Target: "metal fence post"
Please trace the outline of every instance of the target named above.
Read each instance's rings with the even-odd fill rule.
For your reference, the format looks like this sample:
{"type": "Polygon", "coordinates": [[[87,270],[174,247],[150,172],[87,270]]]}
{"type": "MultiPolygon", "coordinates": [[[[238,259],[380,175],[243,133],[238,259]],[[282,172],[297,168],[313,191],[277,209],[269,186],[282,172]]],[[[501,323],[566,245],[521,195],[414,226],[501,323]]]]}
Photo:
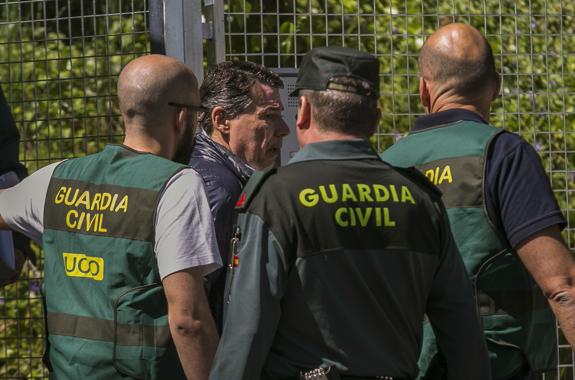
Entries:
{"type": "Polygon", "coordinates": [[[203,41],[202,18],[202,11],[201,0],[163,0],[164,29],[163,27],[164,37],[165,54],[176,58],[180,60],[190,67],[197,77],[200,83],[203,78],[203,41]]]}
{"type": "Polygon", "coordinates": [[[204,0],[206,22],[204,31],[204,38],[206,38],[207,46],[206,56],[208,65],[209,66],[216,64],[225,60],[225,36],[224,13],[224,7],[223,0],[204,0]]]}

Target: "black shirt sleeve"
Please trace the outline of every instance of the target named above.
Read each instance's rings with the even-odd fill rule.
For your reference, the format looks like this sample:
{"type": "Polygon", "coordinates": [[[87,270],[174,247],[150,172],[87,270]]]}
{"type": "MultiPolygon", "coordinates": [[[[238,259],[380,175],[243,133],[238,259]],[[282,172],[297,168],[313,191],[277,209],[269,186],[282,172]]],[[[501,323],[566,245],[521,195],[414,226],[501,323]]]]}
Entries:
{"type": "Polygon", "coordinates": [[[11,112],[10,108],[5,98],[1,88],[0,89],[0,175],[1,175],[9,171],[14,171],[21,177],[26,175],[23,166],[18,162],[19,137],[20,137],[13,118],[11,112]]]}
{"type": "MultiPolygon", "coordinates": [[[[19,134],[9,106],[0,87],[0,176],[11,171],[16,173],[20,180],[27,176],[27,170],[19,161],[19,134]]],[[[35,263],[35,256],[30,246],[30,239],[19,233],[13,233],[15,248],[22,252],[35,263]]]]}
{"type": "Polygon", "coordinates": [[[552,191],[550,181],[541,163],[540,158],[534,148],[520,137],[512,133],[505,132],[495,137],[488,152],[485,182],[485,201],[488,215],[497,228],[502,231],[510,244],[514,248],[534,234],[550,226],[557,225],[563,230],[566,223],[552,191]]]}

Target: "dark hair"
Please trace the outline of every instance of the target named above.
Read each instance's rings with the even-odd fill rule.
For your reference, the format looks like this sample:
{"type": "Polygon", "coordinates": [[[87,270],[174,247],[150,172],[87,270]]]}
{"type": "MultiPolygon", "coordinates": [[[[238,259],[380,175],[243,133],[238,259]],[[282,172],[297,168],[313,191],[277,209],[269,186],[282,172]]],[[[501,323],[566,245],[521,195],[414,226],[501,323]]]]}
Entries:
{"type": "Polygon", "coordinates": [[[421,75],[426,79],[441,83],[449,83],[451,88],[458,94],[465,96],[471,96],[493,84],[497,83],[498,77],[491,47],[484,37],[484,50],[478,59],[456,59],[444,53],[438,51],[432,46],[424,45],[421,50],[418,60],[421,75]]]}
{"type": "MultiPolygon", "coordinates": [[[[251,107],[253,100],[250,93],[250,89],[256,81],[274,88],[283,88],[283,82],[277,74],[264,66],[252,62],[236,61],[226,61],[218,64],[209,70],[200,88],[200,92],[201,104],[210,111],[217,106],[222,107],[228,117],[234,118],[241,114],[251,107]]],[[[212,126],[209,114],[203,117],[200,122],[200,126],[211,135],[212,126]]]]}
{"type": "MultiPolygon", "coordinates": [[[[349,92],[333,90],[318,91],[305,89],[300,91],[300,95],[305,96],[312,106],[312,116],[317,122],[320,129],[328,131],[335,131],[366,138],[372,135],[376,126],[378,115],[378,106],[376,98],[349,92]]],[[[348,77],[338,77],[331,80],[335,83],[347,86],[351,86],[367,90],[371,88],[370,83],[364,80],[348,77]]]]}

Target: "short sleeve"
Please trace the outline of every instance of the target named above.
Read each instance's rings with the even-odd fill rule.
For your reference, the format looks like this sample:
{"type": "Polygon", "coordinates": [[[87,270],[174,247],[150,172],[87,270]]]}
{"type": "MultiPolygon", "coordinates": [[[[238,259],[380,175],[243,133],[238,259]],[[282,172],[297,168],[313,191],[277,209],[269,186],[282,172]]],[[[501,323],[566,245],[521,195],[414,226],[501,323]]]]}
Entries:
{"type": "Polygon", "coordinates": [[[167,184],[160,198],[157,208],[155,226],[155,249],[160,275],[162,279],[175,272],[195,267],[203,267],[204,275],[213,271],[221,266],[221,261],[215,237],[213,222],[202,179],[193,169],[184,169],[175,175],[167,184]]]}
{"type": "Polygon", "coordinates": [[[486,181],[486,206],[490,218],[505,234],[510,244],[514,248],[534,234],[550,226],[557,225],[562,229],[565,225],[565,220],[554,196],[549,179],[534,148],[518,136],[511,133],[504,133],[496,137],[491,147],[488,155],[486,181]]]}
{"type": "Polygon", "coordinates": [[[51,178],[54,170],[59,163],[53,163],[38,170],[13,187],[5,190],[0,193],[0,214],[6,223],[14,230],[23,234],[40,243],[42,239],[43,227],[43,219],[45,200],[51,178]]]}

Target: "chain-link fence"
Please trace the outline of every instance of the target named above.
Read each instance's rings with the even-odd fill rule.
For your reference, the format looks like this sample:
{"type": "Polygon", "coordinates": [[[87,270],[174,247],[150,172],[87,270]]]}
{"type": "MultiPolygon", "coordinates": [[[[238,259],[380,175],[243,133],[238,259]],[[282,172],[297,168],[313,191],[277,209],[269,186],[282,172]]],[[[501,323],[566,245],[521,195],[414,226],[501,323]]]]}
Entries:
{"type": "MultiPolygon", "coordinates": [[[[417,53],[425,38],[438,26],[455,21],[470,23],[483,31],[492,45],[503,81],[503,90],[492,110],[491,120],[494,124],[519,133],[535,146],[548,170],[557,198],[568,220],[565,236],[571,249],[575,249],[575,130],[569,127],[575,120],[575,4],[567,1],[501,0],[400,1],[394,0],[203,0],[207,22],[202,31],[197,21],[199,0],[0,0],[0,83],[9,102],[21,134],[21,159],[31,171],[60,159],[96,152],[107,142],[118,142],[122,135],[115,94],[116,79],[121,67],[134,57],[149,52],[151,46],[187,61],[197,71],[201,71],[201,34],[211,39],[205,46],[208,60],[236,59],[256,61],[273,68],[296,68],[305,53],[314,46],[339,45],[359,48],[377,55],[381,63],[381,105],[385,114],[373,144],[382,150],[413,125],[414,118],[423,112],[418,99],[417,53]],[[164,36],[173,36],[167,42],[150,39],[150,29],[159,28],[164,36]],[[174,18],[158,26],[149,19],[150,8],[161,17],[174,18]],[[164,12],[165,3],[176,5],[164,12]]],[[[40,296],[42,262],[36,270],[28,266],[21,281],[0,291],[0,378],[44,378],[48,375],[41,362],[44,334],[40,296]]],[[[546,379],[574,379],[572,352],[561,337],[558,371],[545,375],[546,379]]]]}
{"type": "MultiPolygon", "coordinates": [[[[21,136],[20,157],[30,172],[60,159],[97,152],[106,142],[118,142],[122,135],[115,92],[117,76],[122,66],[135,57],[149,52],[148,19],[148,5],[146,0],[5,0],[0,2],[0,84],[10,105],[21,136]]],[[[47,372],[42,363],[44,328],[40,292],[43,265],[41,259],[37,268],[26,267],[21,280],[0,291],[0,378],[20,379],[47,378],[47,372]]]]}

